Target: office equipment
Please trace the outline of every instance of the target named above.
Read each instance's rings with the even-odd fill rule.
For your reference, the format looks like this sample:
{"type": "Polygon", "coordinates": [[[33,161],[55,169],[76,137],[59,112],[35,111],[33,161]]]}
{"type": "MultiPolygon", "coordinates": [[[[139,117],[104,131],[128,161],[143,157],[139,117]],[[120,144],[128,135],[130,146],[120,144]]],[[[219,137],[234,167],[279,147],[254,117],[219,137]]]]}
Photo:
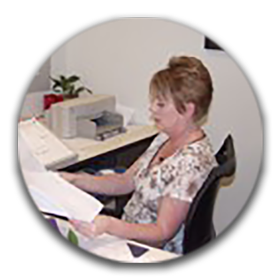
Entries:
{"type": "Polygon", "coordinates": [[[18,126],[19,134],[19,142],[21,137],[22,138],[33,154],[38,160],[42,164],[48,169],[54,170],[62,167],[70,165],[75,162],[77,158],[77,154],[70,149],[48,129],[38,121],[35,119],[30,119],[23,121],[19,122],[18,126]]]}
{"type": "Polygon", "coordinates": [[[84,137],[99,140],[103,140],[111,136],[125,131],[123,124],[123,116],[115,112],[116,100],[114,96],[106,95],[96,95],[96,94],[90,97],[77,98],[54,104],[51,107],[50,112],[47,116],[47,126],[60,138],[65,138],[84,137]]]}
{"type": "Polygon", "coordinates": [[[152,125],[131,125],[126,127],[126,132],[110,138],[103,141],[97,141],[93,139],[79,137],[70,139],[62,139],[63,143],[67,145],[71,150],[75,152],[78,156],[77,162],[81,162],[104,154],[109,152],[115,150],[126,147],[130,145],[139,145],[140,143],[153,137],[159,132],[156,127],[152,125]]]}

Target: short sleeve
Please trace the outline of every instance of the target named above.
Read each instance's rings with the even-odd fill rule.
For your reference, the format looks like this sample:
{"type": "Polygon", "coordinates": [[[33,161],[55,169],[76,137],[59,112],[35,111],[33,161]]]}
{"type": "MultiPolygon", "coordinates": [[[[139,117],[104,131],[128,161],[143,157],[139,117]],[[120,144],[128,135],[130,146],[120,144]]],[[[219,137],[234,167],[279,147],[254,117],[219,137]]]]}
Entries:
{"type": "Polygon", "coordinates": [[[200,161],[198,157],[190,155],[182,158],[171,166],[165,168],[162,172],[162,179],[163,189],[162,196],[166,197],[166,196],[191,203],[208,175],[210,171],[210,167],[208,168],[203,168],[200,161]]]}

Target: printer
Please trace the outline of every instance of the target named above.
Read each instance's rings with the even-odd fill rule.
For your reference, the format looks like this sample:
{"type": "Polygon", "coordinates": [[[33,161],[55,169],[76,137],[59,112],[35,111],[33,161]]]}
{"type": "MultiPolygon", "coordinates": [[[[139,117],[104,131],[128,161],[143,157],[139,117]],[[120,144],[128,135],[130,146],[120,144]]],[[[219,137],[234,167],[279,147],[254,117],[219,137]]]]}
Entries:
{"type": "Polygon", "coordinates": [[[125,131],[123,124],[124,123],[123,116],[115,111],[116,103],[116,96],[99,94],[95,94],[89,97],[77,98],[53,104],[50,109],[46,117],[47,121],[47,126],[60,138],[73,138],[77,137],[90,138],[97,140],[103,140],[114,135],[125,131]]]}

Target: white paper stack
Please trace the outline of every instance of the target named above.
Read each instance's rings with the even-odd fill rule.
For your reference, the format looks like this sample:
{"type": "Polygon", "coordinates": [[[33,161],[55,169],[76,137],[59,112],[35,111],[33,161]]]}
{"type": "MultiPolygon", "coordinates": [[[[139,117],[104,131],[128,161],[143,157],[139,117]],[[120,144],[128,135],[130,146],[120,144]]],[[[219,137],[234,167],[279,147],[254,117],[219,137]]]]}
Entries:
{"type": "Polygon", "coordinates": [[[30,148],[34,156],[48,169],[54,170],[68,166],[76,162],[77,155],[71,150],[58,138],[48,129],[38,121],[35,119],[28,119],[30,120],[21,121],[18,126],[19,132],[23,138],[30,148]]]}
{"type": "Polygon", "coordinates": [[[51,171],[47,171],[43,165],[34,157],[29,146],[25,141],[20,132],[19,131],[18,141],[19,156],[23,175],[31,195],[35,203],[40,210],[56,214],[65,216],[69,218],[91,222],[94,218],[100,212],[103,206],[97,199],[64,180],[56,173],[51,171]]]}

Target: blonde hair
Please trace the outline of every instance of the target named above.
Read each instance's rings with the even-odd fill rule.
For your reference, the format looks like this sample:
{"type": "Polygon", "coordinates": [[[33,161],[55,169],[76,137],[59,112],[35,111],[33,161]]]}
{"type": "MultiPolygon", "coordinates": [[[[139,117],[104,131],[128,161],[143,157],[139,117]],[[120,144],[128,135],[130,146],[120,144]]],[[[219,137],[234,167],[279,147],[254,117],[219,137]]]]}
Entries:
{"type": "Polygon", "coordinates": [[[150,85],[150,95],[154,98],[165,98],[171,97],[173,100],[177,111],[182,114],[186,111],[186,104],[191,102],[195,104],[194,121],[198,121],[207,114],[212,98],[213,87],[211,77],[207,69],[200,60],[194,57],[181,56],[171,58],[167,68],[156,73],[152,78],[150,85]]]}

